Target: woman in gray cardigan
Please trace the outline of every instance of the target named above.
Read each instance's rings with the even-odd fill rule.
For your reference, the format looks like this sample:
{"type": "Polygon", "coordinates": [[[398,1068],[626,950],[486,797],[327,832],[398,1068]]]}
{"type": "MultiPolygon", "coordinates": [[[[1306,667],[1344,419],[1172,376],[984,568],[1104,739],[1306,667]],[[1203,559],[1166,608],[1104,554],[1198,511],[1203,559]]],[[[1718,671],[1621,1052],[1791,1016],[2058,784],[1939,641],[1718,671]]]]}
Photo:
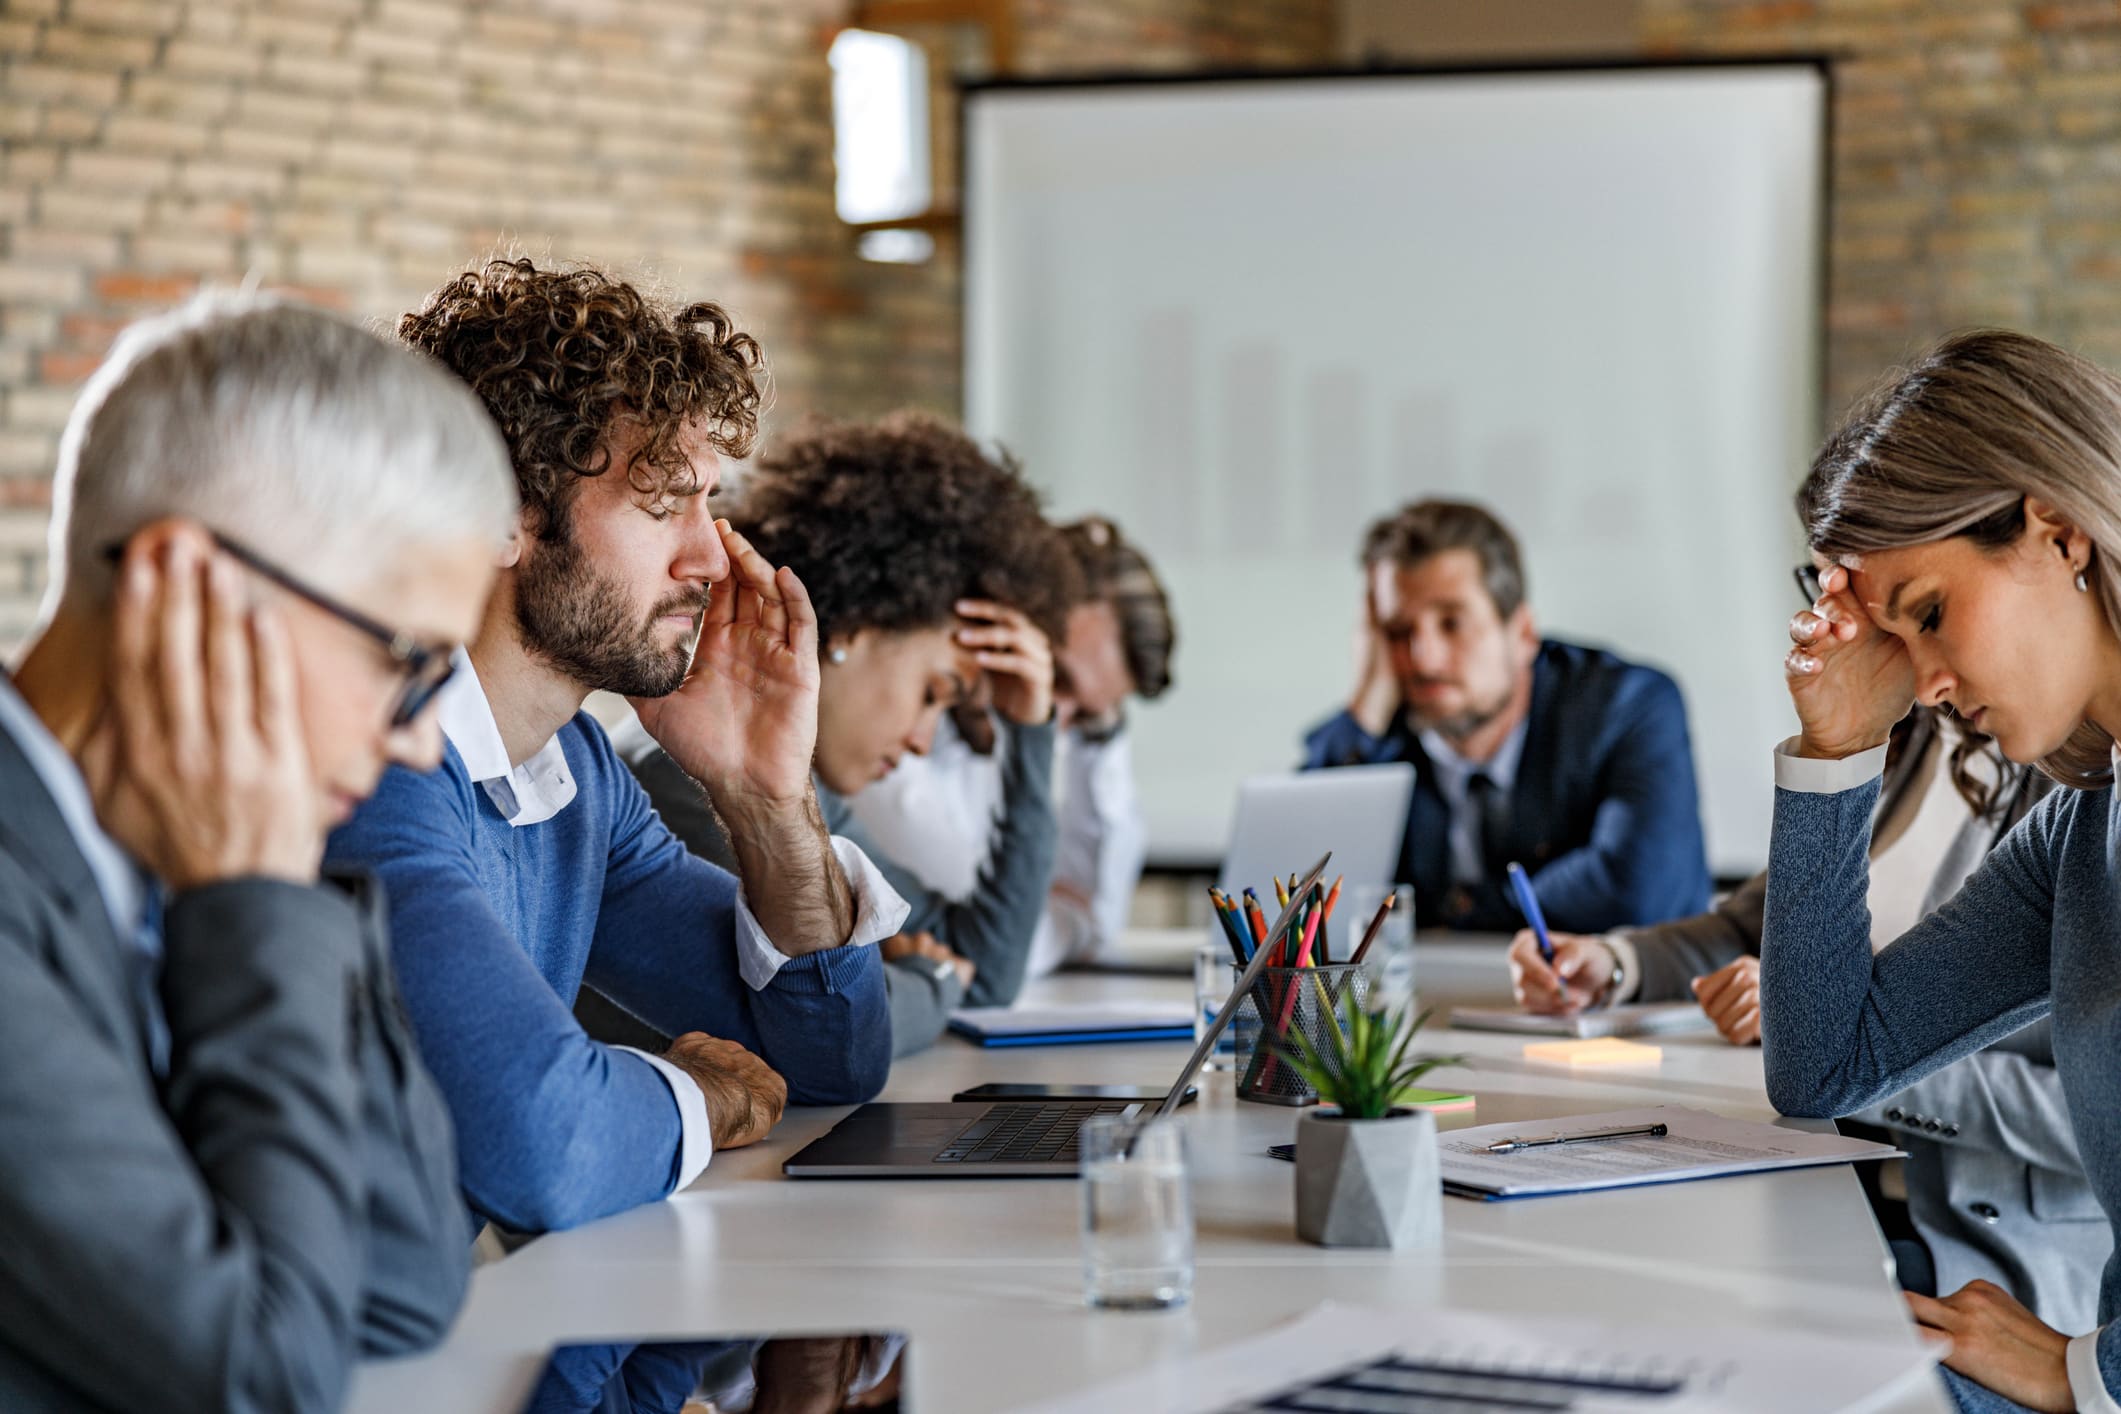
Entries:
{"type": "MultiPolygon", "coordinates": [[[[2096,1295],[2113,1238],[2080,1162],[2047,1024],[2042,1021],[1857,1112],[1850,1118],[1885,1130],[1906,1152],[1904,1214],[1897,1202],[1884,1209],[1901,1283],[1931,1296],[1987,1278],[2059,1329],[2088,1329],[2095,1324],[2096,1295]]],[[[1893,730],[1871,833],[1869,895],[1875,937],[1893,937],[1952,895],[1991,848],[2053,787],[2045,775],[2001,759],[1990,742],[1951,726],[1940,711],[1912,711],[1893,730]]],[[[1758,976],[1766,875],[1742,883],[1703,915],[1621,933],[1587,936],[1552,934],[1558,972],[1545,966],[1528,931],[1512,942],[1510,961],[1518,1002],[1531,1011],[1554,1014],[1590,1004],[1699,1000],[1734,1045],[1759,1040],[1758,976]]]]}
{"type": "MultiPolygon", "coordinates": [[[[870,424],[815,424],[781,438],[746,475],[729,518],[773,564],[790,566],[805,584],[818,614],[822,660],[814,775],[826,826],[861,846],[911,908],[901,936],[884,943],[895,1055],[932,1045],[955,1005],[1002,1005],[1013,1001],[1024,980],[1032,936],[1044,907],[1056,849],[1051,775],[1054,749],[1053,660],[1046,627],[1060,624],[1079,578],[1029,485],[956,429],[934,418],[901,413],[870,424]],[[904,753],[925,754],[943,711],[978,689],[1008,723],[999,815],[972,895],[959,901],[942,896],[884,855],[853,817],[846,800],[883,777],[904,753]]],[[[644,734],[616,742],[667,825],[697,854],[728,866],[728,844],[701,790],[644,734]]]]}
{"type": "MultiPolygon", "coordinates": [[[[1864,402],[1821,452],[1798,498],[1810,545],[1823,570],[1819,601],[1793,619],[1785,673],[1802,730],[1777,750],[1775,812],[1764,914],[1761,1001],[1769,1098],[1787,1114],[1851,1114],[2046,1016],[2082,1164],[2110,1224],[2121,1211],[2121,946],[2114,911],[2121,888],[2121,808],[2113,789],[2113,749],[2121,713],[2121,381],[2070,353],[2026,336],[1981,331],[1947,340],[1864,402]],[[1874,957],[1866,899],[1866,853],[1888,732],[1914,703],[1950,708],[2017,762],[2036,762],[2062,785],[1995,847],[1956,895],[1874,957]]],[[[1940,1300],[1909,1295],[1915,1319],[1951,1338],[1948,1381],[1963,1409],[2115,1410],[2121,1379],[2121,1267],[2110,1257],[2100,1285],[2097,1329],[2056,1331],[1995,1286],[1978,1281],[1940,1300]]]]}

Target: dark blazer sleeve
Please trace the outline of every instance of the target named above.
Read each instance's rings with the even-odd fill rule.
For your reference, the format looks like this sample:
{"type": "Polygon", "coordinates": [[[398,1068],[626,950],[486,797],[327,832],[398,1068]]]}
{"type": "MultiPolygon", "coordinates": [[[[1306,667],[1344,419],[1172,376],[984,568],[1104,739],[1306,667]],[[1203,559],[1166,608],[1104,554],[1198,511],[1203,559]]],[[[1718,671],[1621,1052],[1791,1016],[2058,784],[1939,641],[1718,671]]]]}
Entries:
{"type": "Polygon", "coordinates": [[[359,899],[363,913],[364,967],[352,1022],[359,1029],[363,1088],[363,1171],[368,1181],[368,1250],[360,1322],[360,1348],[365,1355],[405,1355],[440,1342],[462,1303],[472,1264],[472,1226],[458,1182],[455,1133],[443,1095],[421,1061],[390,960],[386,909],[380,885],[349,879],[344,886],[359,899]]]}
{"type": "Polygon", "coordinates": [[[1599,766],[1599,797],[1587,843],[1557,857],[1536,872],[1532,879],[1548,923],[1565,931],[1592,932],[1659,922],[1696,913],[1707,905],[1709,883],[1685,707],[1677,686],[1663,674],[1637,667],[1612,702],[1608,745],[1599,766]]]}
{"type": "Polygon", "coordinates": [[[179,896],[167,912],[163,1000],[173,1046],[162,1096],[133,1052],[94,1015],[54,966],[32,884],[0,860],[0,1125],[13,1160],[0,1169],[0,1341],[30,1355],[89,1407],[171,1411],[272,1411],[337,1407],[357,1342],[369,1254],[359,1027],[348,1024],[362,986],[363,942],[358,911],[334,891],[263,881],[230,882],[179,896]]]}
{"type": "Polygon", "coordinates": [[[1745,956],[1759,954],[1767,878],[1763,872],[1740,885],[1706,912],[1648,928],[1627,930],[1626,936],[1635,949],[1640,978],[1633,1000],[1655,1002],[1692,999],[1690,983],[1745,956]]]}
{"type": "Polygon", "coordinates": [[[1358,723],[1351,712],[1342,710],[1311,729],[1304,738],[1304,757],[1301,769],[1310,770],[1346,765],[1375,764],[1403,759],[1403,745],[1396,730],[1388,730],[1383,736],[1373,736],[1358,723]]]}

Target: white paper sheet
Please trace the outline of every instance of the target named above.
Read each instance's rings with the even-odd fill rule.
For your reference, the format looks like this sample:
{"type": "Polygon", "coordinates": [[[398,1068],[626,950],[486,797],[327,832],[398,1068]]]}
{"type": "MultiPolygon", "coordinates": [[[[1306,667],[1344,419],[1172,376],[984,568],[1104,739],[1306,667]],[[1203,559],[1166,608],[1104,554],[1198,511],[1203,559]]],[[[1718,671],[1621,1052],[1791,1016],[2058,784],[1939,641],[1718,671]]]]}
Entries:
{"type": "Polygon", "coordinates": [[[1177,1414],[1242,1414],[1327,1378],[1335,1383],[1302,1406],[1358,1414],[1388,1414],[1440,1407],[1417,1397],[1420,1392],[1449,1390],[1453,1411],[1524,1409],[1529,1392],[1572,1414],[1638,1414],[1645,1410],[1711,1411],[1715,1414],[1860,1414],[1881,1408],[1929,1375],[1935,1355],[1916,1338],[1867,1340],[1743,1329],[1616,1325],[1436,1309],[1392,1312],[1327,1304],[1276,1330],[1185,1360],[1163,1362],[1133,1375],[1025,1408],[1018,1414],[1108,1414],[1115,1410],[1154,1410],[1177,1414]],[[1637,1382],[1664,1385],[1668,1391],[1655,1397],[1617,1387],[1637,1382]],[[1430,1368],[1378,1367],[1388,1356],[1430,1368]]]}
{"type": "Polygon", "coordinates": [[[1448,1191],[1467,1191],[1499,1197],[1520,1197],[1687,1180],[1898,1156],[1890,1145],[1723,1117],[1712,1112],[1682,1106],[1650,1106],[1632,1110],[1479,1126],[1450,1131],[1439,1136],[1442,1177],[1448,1191]],[[1670,1132],[1663,1138],[1646,1137],[1527,1149],[1503,1154],[1486,1154],[1483,1146],[1499,1140],[1642,1126],[1663,1122],[1670,1132]]]}

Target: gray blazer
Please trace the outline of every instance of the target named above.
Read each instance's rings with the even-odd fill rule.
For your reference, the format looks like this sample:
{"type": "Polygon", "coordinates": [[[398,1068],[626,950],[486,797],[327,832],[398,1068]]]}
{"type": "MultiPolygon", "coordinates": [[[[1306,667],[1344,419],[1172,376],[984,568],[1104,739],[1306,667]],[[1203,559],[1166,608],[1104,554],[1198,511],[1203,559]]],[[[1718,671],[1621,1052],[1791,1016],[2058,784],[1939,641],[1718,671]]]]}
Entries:
{"type": "Polygon", "coordinates": [[[442,1100],[419,1063],[399,1006],[375,892],[247,879],[179,893],[166,908],[160,997],[172,1044],[166,1077],[153,1075],[126,958],[92,874],[51,798],[12,738],[0,732],[0,1171],[0,1407],[9,1410],[307,1411],[338,1407],[355,1353],[407,1353],[440,1340],[460,1303],[469,1273],[471,1232],[456,1189],[453,1136],[442,1100]]]}
{"type": "MultiPolygon", "coordinates": [[[[1940,1293],[1947,1294],[1978,1277],[2003,1285],[2056,1329],[2074,1335],[2094,1328],[2101,1274],[2113,1245],[2111,1230],[2083,1169],[2054,1058],[2049,1024],[2043,1019],[1849,1117],[1886,1129],[1909,1156],[1904,1166],[1909,1216],[1931,1250],[1940,1293]]],[[[1761,950],[1766,874],[1742,884],[1707,913],[1630,933],[1640,965],[1642,1002],[1687,999],[1690,980],[1761,950]]],[[[1994,843],[2053,788],[2048,778],[2016,767],[2004,780],[2006,807],[1997,820],[1970,823],[1961,843],[1941,864],[1930,895],[1938,901],[1954,892],[1994,843]]],[[[1883,784],[1874,818],[1890,821],[1906,801],[1932,747],[1942,749],[1927,713],[1914,716],[1883,784]]]]}
{"type": "MultiPolygon", "coordinates": [[[[956,901],[926,887],[918,877],[883,854],[842,797],[817,782],[819,804],[828,830],[860,846],[910,907],[903,932],[926,932],[973,963],[977,971],[969,990],[922,959],[904,959],[885,968],[896,1057],[926,1049],[943,1033],[950,1010],[959,1005],[1005,1005],[1014,1001],[1025,980],[1032,937],[1043,913],[1058,848],[1051,776],[1057,727],[1051,724],[1010,729],[1002,762],[1002,813],[973,896],[956,901]]],[[[722,828],[702,790],[646,735],[620,741],[620,750],[668,828],[695,854],[733,871],[734,858],[722,828]]],[[[585,988],[575,1012],[593,1036],[654,1049],[656,1038],[632,1032],[616,1007],[585,988]]]]}

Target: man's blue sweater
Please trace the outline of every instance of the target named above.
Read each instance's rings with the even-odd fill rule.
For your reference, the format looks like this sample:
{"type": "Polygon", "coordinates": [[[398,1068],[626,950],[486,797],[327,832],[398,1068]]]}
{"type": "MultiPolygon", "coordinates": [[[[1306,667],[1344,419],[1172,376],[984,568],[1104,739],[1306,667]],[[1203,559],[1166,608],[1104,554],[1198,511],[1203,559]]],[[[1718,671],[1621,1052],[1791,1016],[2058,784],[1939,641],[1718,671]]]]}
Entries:
{"type": "Polygon", "coordinates": [[[786,1078],[792,1103],[837,1104],[865,1101],[883,1086],[892,1052],[882,968],[874,947],[829,948],[791,960],[765,989],[753,992],[736,970],[734,875],[695,858],[668,832],[592,717],[580,713],[558,734],[578,789],[574,800],[548,821],[511,827],[449,746],[442,767],[427,776],[392,767],[374,796],[328,843],[330,864],[377,874],[388,890],[394,961],[422,1054],[450,1104],[457,1129],[462,1186],[474,1211],[509,1228],[528,1232],[563,1228],[664,1197],[677,1176],[682,1136],[678,1110],[662,1074],[636,1054],[590,1040],[570,1012],[583,979],[667,1035],[699,1030],[751,1048],[786,1078]]]}

